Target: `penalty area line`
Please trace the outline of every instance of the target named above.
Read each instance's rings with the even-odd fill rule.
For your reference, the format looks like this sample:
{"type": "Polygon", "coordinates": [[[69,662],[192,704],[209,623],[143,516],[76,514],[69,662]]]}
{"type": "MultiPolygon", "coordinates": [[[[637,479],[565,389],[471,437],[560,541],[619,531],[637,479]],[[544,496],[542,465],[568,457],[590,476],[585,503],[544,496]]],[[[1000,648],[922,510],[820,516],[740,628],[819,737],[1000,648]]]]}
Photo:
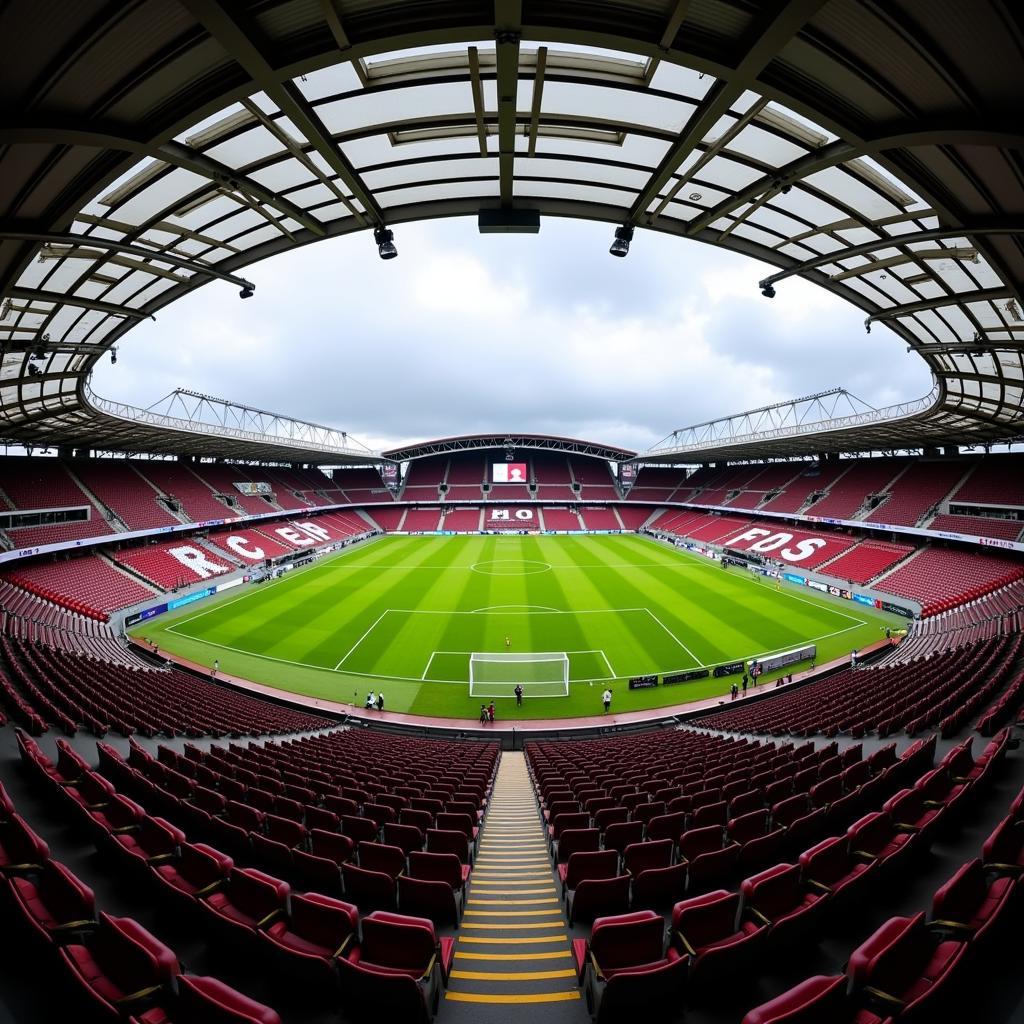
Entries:
{"type": "Polygon", "coordinates": [[[333,671],[338,671],[341,665],[346,661],[365,639],[376,627],[383,618],[389,613],[390,609],[386,609],[371,625],[342,658],[336,664],[333,671]]]}
{"type": "Polygon", "coordinates": [[[697,665],[701,665],[700,660],[694,654],[658,617],[648,607],[647,611],[650,616],[677,644],[697,665]]]}

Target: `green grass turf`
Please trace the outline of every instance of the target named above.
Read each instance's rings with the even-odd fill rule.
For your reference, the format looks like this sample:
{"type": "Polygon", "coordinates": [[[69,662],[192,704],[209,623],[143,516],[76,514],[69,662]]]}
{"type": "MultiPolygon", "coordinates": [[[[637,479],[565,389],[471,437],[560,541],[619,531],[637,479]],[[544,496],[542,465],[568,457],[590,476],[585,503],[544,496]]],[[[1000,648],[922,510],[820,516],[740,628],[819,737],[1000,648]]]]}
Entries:
{"type": "MultiPolygon", "coordinates": [[[[632,535],[562,537],[465,535],[448,537],[389,537],[330,557],[269,584],[237,590],[135,627],[133,633],[156,641],[162,649],[209,666],[218,657],[222,671],[313,697],[362,704],[368,689],[384,689],[387,709],[443,717],[476,717],[481,700],[468,696],[469,652],[570,652],[570,696],[530,698],[518,710],[511,698],[497,701],[501,719],[567,717],[601,713],[600,696],[608,680],[716,664],[817,642],[819,663],[877,641],[887,625],[901,626],[899,618],[786,584],[780,589],[739,569],[723,570],[718,563],[632,535]]],[[[665,706],[727,693],[732,679],[709,679],[630,692],[624,682],[612,683],[614,712],[665,706]]]]}

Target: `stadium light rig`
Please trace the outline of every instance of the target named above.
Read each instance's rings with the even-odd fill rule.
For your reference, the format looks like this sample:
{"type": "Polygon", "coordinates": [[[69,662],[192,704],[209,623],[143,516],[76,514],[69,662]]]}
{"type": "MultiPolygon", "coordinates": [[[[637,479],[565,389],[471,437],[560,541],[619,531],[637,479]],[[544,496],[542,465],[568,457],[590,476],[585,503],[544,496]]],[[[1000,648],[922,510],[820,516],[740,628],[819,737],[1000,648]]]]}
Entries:
{"type": "Polygon", "coordinates": [[[626,223],[616,228],[614,240],[609,249],[609,253],[614,256],[622,258],[628,254],[630,248],[630,244],[633,237],[634,229],[631,224],[626,223]]]}
{"type": "Polygon", "coordinates": [[[776,294],[774,287],[770,280],[766,280],[759,283],[762,296],[769,298],[774,298],[776,294]]]}
{"type": "Polygon", "coordinates": [[[243,299],[251,298],[254,294],[255,286],[249,282],[245,282],[243,287],[239,292],[239,297],[243,299]]]}
{"type": "Polygon", "coordinates": [[[374,239],[377,245],[380,258],[384,260],[389,260],[397,257],[398,251],[393,241],[393,231],[383,226],[380,226],[374,229],[374,239]]]}

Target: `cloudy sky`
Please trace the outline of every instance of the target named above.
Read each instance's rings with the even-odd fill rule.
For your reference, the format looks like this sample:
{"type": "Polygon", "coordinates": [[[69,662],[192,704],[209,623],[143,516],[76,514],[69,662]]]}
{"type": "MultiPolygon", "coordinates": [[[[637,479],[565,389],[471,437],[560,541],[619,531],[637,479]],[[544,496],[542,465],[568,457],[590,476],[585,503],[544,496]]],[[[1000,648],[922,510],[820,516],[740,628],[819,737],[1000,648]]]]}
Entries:
{"type": "Polygon", "coordinates": [[[178,386],[343,428],[372,448],[482,430],[541,432],[586,438],[645,450],[676,427],[841,385],[875,407],[926,394],[931,382],[922,362],[908,355],[896,335],[881,327],[866,335],[861,312],[810,284],[786,280],[772,302],[760,296],[756,283],[767,271],[759,263],[709,246],[638,230],[628,259],[614,259],[606,252],[613,232],[608,225],[547,219],[539,236],[480,236],[474,220],[432,222],[396,228],[399,259],[381,262],[368,234],[318,243],[249,268],[245,274],[258,285],[255,297],[243,303],[226,283],[209,284],[133,330],[120,346],[116,367],[104,360],[93,381],[98,394],[148,407],[178,386]]]}

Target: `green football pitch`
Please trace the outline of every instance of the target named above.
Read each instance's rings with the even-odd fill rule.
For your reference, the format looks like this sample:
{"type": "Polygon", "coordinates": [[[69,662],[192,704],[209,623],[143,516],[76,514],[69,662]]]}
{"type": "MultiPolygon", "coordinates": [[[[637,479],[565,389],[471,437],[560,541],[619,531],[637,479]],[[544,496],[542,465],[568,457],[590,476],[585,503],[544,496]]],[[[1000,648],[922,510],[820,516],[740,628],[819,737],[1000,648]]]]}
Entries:
{"type": "Polygon", "coordinates": [[[362,705],[368,690],[384,690],[387,709],[443,717],[476,718],[481,699],[469,696],[470,653],[566,653],[569,661],[569,696],[527,698],[519,709],[511,698],[498,701],[500,719],[566,717],[600,713],[603,689],[612,686],[614,712],[670,705],[727,693],[733,678],[712,678],[631,692],[624,681],[632,676],[679,671],[788,650],[813,641],[820,663],[878,640],[887,625],[900,626],[899,618],[787,584],[782,586],[634,535],[556,536],[387,537],[328,557],[267,584],[235,590],[136,627],[132,633],[155,641],[162,649],[208,666],[218,658],[221,671],[312,697],[362,705]]]}

